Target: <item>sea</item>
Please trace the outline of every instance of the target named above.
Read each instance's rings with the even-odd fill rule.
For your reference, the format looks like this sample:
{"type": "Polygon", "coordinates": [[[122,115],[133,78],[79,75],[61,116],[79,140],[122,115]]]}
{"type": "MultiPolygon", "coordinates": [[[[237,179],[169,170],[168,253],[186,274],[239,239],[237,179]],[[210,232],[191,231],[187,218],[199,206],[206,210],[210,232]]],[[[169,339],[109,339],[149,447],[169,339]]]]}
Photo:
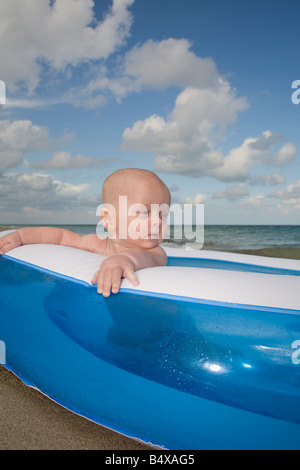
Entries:
{"type": "MultiPolygon", "coordinates": [[[[205,225],[204,227],[186,226],[176,226],[170,227],[166,239],[163,241],[162,246],[176,247],[183,249],[192,249],[231,252],[300,260],[300,225],[205,225]]],[[[96,233],[96,225],[55,225],[75,232],[83,235],[92,233],[96,233]]],[[[1,224],[0,230],[17,229],[26,225],[5,225],[1,224]]]]}

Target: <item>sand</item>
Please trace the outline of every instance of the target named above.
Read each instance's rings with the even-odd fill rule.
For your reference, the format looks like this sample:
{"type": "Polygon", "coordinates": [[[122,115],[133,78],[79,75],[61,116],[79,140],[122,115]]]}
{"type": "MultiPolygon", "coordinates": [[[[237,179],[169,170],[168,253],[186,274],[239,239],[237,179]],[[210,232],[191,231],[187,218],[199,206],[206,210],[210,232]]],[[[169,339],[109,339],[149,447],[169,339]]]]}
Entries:
{"type": "Polygon", "coordinates": [[[25,385],[20,379],[0,365],[0,450],[124,450],[150,450],[151,447],[103,427],[71,412],[51,400],[36,390],[25,385]]]}

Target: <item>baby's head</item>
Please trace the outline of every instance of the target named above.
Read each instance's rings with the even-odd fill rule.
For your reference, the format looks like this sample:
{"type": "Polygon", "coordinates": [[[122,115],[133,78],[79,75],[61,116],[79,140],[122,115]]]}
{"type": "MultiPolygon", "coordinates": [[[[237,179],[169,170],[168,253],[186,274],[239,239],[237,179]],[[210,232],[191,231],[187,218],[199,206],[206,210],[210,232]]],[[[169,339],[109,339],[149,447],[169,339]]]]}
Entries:
{"type": "Polygon", "coordinates": [[[170,203],[170,193],[167,187],[157,175],[150,171],[142,169],[130,168],[118,170],[107,177],[103,185],[102,192],[102,205],[101,219],[104,226],[108,230],[110,238],[121,240],[124,245],[130,247],[151,248],[160,244],[166,232],[166,218],[168,214],[170,203]]]}

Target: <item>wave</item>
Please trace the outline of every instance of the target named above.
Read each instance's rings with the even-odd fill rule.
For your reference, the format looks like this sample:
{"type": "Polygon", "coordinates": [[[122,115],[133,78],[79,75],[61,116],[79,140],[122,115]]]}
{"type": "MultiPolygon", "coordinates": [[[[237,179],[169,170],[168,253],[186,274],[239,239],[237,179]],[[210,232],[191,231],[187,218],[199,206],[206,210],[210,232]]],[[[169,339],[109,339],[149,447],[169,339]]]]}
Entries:
{"type": "Polygon", "coordinates": [[[205,251],[214,251],[229,252],[233,253],[253,255],[258,256],[278,258],[291,259],[300,260],[300,248],[286,248],[276,247],[272,248],[250,249],[238,250],[227,247],[221,247],[214,244],[205,244],[203,248],[202,246],[198,247],[197,244],[188,244],[182,240],[168,240],[164,241],[162,245],[169,246],[185,248],[188,245],[189,248],[197,249],[205,251]]]}
{"type": "Polygon", "coordinates": [[[232,252],[243,254],[255,255],[260,256],[279,258],[291,259],[300,260],[300,248],[285,248],[278,247],[274,248],[264,248],[260,249],[236,250],[232,252]]]}

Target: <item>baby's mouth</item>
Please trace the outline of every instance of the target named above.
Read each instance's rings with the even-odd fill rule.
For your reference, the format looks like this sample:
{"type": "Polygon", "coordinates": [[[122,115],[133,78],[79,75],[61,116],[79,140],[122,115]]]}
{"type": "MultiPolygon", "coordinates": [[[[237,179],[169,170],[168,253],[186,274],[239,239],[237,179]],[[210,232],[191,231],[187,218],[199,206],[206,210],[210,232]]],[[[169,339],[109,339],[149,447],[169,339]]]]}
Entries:
{"type": "Polygon", "coordinates": [[[158,239],[160,237],[160,233],[159,231],[157,232],[152,232],[149,234],[149,238],[152,239],[158,239]]]}
{"type": "Polygon", "coordinates": [[[160,238],[160,233],[158,232],[151,232],[141,237],[142,239],[147,240],[156,240],[160,238]]]}

